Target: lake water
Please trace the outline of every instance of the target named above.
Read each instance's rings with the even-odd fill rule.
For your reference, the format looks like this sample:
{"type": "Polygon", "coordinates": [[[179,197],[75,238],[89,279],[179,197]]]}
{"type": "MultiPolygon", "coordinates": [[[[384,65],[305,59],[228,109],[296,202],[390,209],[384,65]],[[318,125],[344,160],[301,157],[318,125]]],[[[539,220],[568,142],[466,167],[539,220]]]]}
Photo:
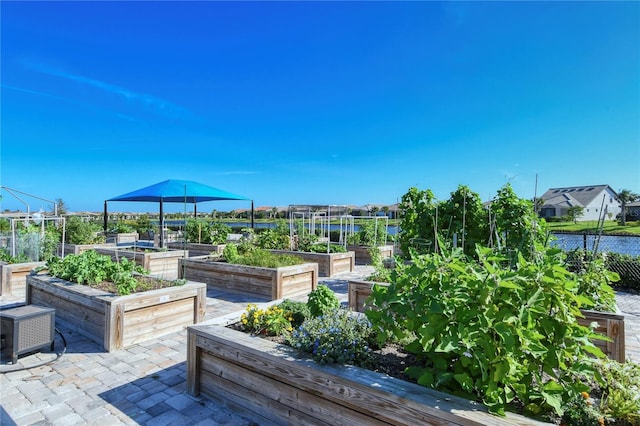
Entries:
{"type": "MultiPolygon", "coordinates": [[[[598,252],[605,252],[610,251],[635,256],[640,256],[640,236],[618,236],[602,235],[598,247],[598,252]]],[[[582,234],[552,234],[556,239],[550,243],[552,246],[556,246],[566,251],[572,250],[576,248],[584,248],[584,238],[582,234]]],[[[230,227],[251,227],[251,222],[221,222],[230,227]]],[[[593,250],[596,235],[587,235],[587,250],[593,250]]],[[[255,228],[270,228],[275,227],[275,223],[255,222],[255,228]]],[[[166,220],[165,223],[169,226],[183,226],[184,220],[166,220]]],[[[388,230],[389,234],[395,235],[399,232],[399,227],[395,225],[389,225],[388,230]]],[[[330,224],[330,231],[340,231],[340,225],[338,224],[330,224]]],[[[359,227],[355,224],[354,228],[357,231],[359,227]]]]}

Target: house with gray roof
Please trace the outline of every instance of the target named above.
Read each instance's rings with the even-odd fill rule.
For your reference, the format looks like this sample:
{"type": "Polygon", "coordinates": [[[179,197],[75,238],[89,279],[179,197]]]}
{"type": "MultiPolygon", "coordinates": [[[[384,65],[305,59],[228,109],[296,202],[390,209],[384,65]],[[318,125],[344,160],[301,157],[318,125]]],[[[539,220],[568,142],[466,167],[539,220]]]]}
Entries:
{"type": "Polygon", "coordinates": [[[566,216],[569,208],[578,206],[583,208],[583,215],[577,218],[578,221],[588,221],[597,220],[602,217],[603,211],[605,215],[605,219],[615,218],[621,211],[617,193],[608,185],[593,185],[589,186],[580,186],[574,187],[552,188],[546,191],[541,197],[543,204],[540,208],[539,213],[540,217],[546,218],[566,216]]]}

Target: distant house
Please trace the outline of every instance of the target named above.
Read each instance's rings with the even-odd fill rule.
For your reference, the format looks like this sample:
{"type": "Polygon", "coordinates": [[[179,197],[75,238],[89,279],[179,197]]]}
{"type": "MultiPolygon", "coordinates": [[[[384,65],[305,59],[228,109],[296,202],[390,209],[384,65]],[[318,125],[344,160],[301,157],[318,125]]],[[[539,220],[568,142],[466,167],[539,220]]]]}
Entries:
{"type": "Polygon", "coordinates": [[[626,204],[626,208],[627,212],[626,219],[628,221],[640,221],[640,201],[636,201],[638,202],[634,202],[626,204]]]}
{"type": "Polygon", "coordinates": [[[614,218],[621,212],[620,204],[617,197],[617,193],[608,185],[592,185],[587,186],[555,188],[551,188],[542,195],[543,204],[540,208],[539,213],[540,217],[545,218],[559,217],[566,216],[569,208],[578,206],[584,208],[582,216],[577,218],[578,221],[586,221],[597,220],[601,217],[604,209],[606,213],[605,219],[614,218]]]}

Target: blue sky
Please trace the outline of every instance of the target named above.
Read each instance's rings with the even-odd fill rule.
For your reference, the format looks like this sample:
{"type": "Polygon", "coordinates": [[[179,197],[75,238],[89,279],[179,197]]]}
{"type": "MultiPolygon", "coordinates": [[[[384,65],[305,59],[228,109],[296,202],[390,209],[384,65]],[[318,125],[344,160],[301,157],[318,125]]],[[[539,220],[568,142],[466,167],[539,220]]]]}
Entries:
{"type": "MultiPolygon", "coordinates": [[[[103,200],[168,179],[193,180],[252,198],[257,205],[395,203],[412,186],[432,190],[441,199],[464,183],[487,201],[508,181],[521,197],[533,198],[537,175],[539,195],[550,187],[600,184],[640,191],[640,2],[8,2],[1,2],[1,185],[48,199],[63,199],[71,211],[102,211],[103,200]]],[[[157,206],[147,203],[110,203],[110,211],[155,211],[157,206]]],[[[201,203],[198,210],[245,208],[246,202],[201,203]]],[[[25,207],[5,192],[1,210],[25,207]]],[[[40,208],[43,202],[29,199],[31,210],[40,208]]],[[[182,212],[183,206],[167,207],[182,212]]]]}

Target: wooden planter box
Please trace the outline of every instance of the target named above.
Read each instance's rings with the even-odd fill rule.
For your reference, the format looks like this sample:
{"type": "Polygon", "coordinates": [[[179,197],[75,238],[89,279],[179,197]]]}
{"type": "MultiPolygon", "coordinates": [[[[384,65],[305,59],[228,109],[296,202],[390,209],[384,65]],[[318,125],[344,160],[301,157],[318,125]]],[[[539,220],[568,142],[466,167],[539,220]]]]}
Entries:
{"type": "MultiPolygon", "coordinates": [[[[369,251],[371,247],[367,246],[362,246],[348,245],[347,248],[350,251],[354,251],[356,264],[362,265],[363,264],[371,264],[371,257],[369,251]]],[[[394,245],[382,245],[384,246],[378,246],[382,260],[394,256],[394,245]]]]}
{"type": "Polygon", "coordinates": [[[136,231],[131,233],[106,233],[107,242],[111,243],[120,244],[128,244],[137,242],[139,238],[139,235],[136,231]]]}
{"type": "Polygon", "coordinates": [[[355,266],[355,253],[351,251],[344,253],[317,253],[286,250],[269,250],[274,253],[284,254],[297,256],[309,262],[318,264],[318,272],[320,276],[328,277],[339,274],[353,271],[355,266]]]}
{"type": "Polygon", "coordinates": [[[202,394],[263,425],[426,425],[544,425],[540,422],[509,413],[506,417],[492,416],[481,404],[436,391],[378,373],[356,367],[319,365],[309,359],[300,359],[292,348],[217,325],[188,327],[187,358],[187,392],[194,396],[202,394]]]}
{"type": "Polygon", "coordinates": [[[27,277],[26,303],[49,307],[56,309],[56,320],[64,321],[66,325],[102,345],[107,352],[118,350],[148,340],[179,331],[204,319],[206,308],[206,285],[199,283],[188,283],[182,286],[171,287],[123,296],[116,295],[84,285],[80,285],[46,275],[31,275],[27,277]]]}
{"type": "Polygon", "coordinates": [[[213,254],[221,254],[226,246],[226,244],[210,244],[192,243],[174,242],[170,242],[166,244],[167,248],[176,250],[180,250],[187,249],[190,257],[199,256],[207,256],[213,254]]]}
{"type": "Polygon", "coordinates": [[[35,268],[46,265],[46,262],[30,262],[10,264],[4,262],[0,262],[0,296],[6,296],[10,295],[17,296],[21,296],[25,294],[26,286],[26,278],[31,272],[35,268]]]}
{"type": "Polygon", "coordinates": [[[608,358],[615,360],[622,363],[626,362],[625,355],[625,338],[624,315],[608,312],[602,312],[587,310],[581,310],[585,318],[578,318],[578,323],[587,327],[594,322],[598,324],[594,331],[613,339],[610,342],[601,340],[593,340],[593,343],[598,347],[606,354],[608,358]]]}
{"type": "Polygon", "coordinates": [[[82,253],[88,250],[99,248],[115,248],[117,244],[113,243],[108,243],[86,244],[72,244],[64,243],[64,253],[62,250],[62,244],[58,244],[58,255],[61,257],[71,254],[77,255],[82,253]]]}
{"type": "Polygon", "coordinates": [[[202,282],[206,283],[209,288],[262,297],[272,300],[306,295],[317,287],[318,281],[318,265],[314,263],[306,263],[298,265],[276,268],[268,268],[231,264],[221,261],[217,261],[205,258],[201,259],[180,259],[180,277],[191,281],[202,282]]]}
{"type": "MultiPolygon", "coordinates": [[[[589,327],[591,323],[597,322],[598,325],[594,331],[608,337],[613,340],[610,342],[602,340],[594,339],[593,343],[598,347],[611,359],[623,363],[625,362],[625,346],[624,315],[607,312],[600,312],[588,310],[580,310],[585,318],[578,318],[578,324],[589,327]]],[[[349,308],[358,312],[363,312],[366,299],[371,295],[373,286],[375,284],[388,287],[389,283],[376,283],[371,281],[357,280],[350,280],[348,283],[348,300],[349,308]]]]}
{"type": "Polygon", "coordinates": [[[117,259],[125,257],[129,260],[134,261],[145,269],[149,271],[151,275],[171,280],[179,278],[179,260],[189,255],[189,251],[177,250],[162,250],[151,247],[139,247],[135,249],[132,247],[117,247],[109,248],[99,247],[94,250],[101,254],[112,256],[113,260],[117,261],[117,259]]]}

